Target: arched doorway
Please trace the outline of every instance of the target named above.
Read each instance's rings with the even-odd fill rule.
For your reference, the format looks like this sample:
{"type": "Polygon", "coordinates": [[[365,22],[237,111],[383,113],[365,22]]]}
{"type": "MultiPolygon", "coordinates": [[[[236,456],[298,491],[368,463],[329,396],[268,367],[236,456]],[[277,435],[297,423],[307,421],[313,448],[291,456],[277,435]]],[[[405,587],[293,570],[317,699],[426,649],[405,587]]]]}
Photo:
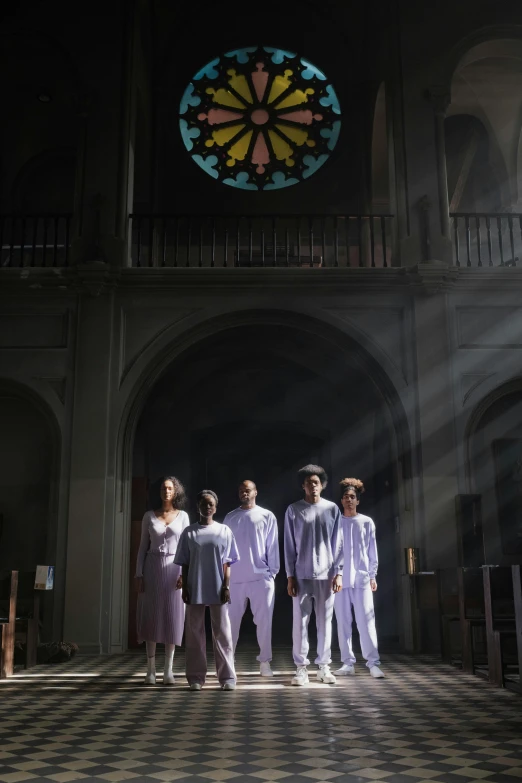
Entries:
{"type": "Polygon", "coordinates": [[[468,477],[471,491],[480,498],[481,517],[484,541],[484,562],[505,565],[518,564],[522,555],[522,379],[514,379],[495,390],[480,403],[471,418],[468,428],[468,477]]]}
{"type": "MultiPolygon", "coordinates": [[[[56,424],[44,403],[29,391],[14,383],[0,381],[0,507],[0,575],[14,569],[19,571],[19,596],[31,595],[35,567],[40,564],[56,565],[57,503],[59,451],[59,439],[56,424]]],[[[49,638],[53,627],[53,609],[54,591],[42,595],[41,616],[43,636],[49,638]]]]}
{"type": "MultiPolygon", "coordinates": [[[[324,495],[337,501],[337,484],[344,475],[362,476],[367,488],[362,509],[378,522],[381,591],[376,605],[380,634],[387,643],[396,643],[400,634],[399,581],[399,545],[395,522],[398,511],[398,459],[405,456],[390,409],[390,389],[379,390],[377,365],[373,376],[361,363],[361,348],[354,344],[349,352],[345,336],[336,334],[344,348],[316,332],[311,321],[304,330],[287,318],[285,323],[272,323],[276,316],[270,314],[262,323],[228,324],[201,338],[173,359],[151,389],[138,417],[133,445],[134,531],[130,567],[132,573],[141,513],[156,502],[157,477],[172,472],[182,477],[191,498],[204,486],[214,489],[220,497],[218,519],[237,505],[237,484],[244,478],[252,478],[259,486],[258,502],[276,512],[282,536],[285,506],[303,495],[296,478],[297,469],[311,460],[324,465],[332,480],[324,495]]],[[[278,580],[274,640],[288,643],[291,603],[285,592],[284,567],[278,580]]],[[[129,619],[129,644],[133,643],[133,603],[131,599],[129,619]]],[[[194,506],[189,511],[194,519],[194,506]]]]}

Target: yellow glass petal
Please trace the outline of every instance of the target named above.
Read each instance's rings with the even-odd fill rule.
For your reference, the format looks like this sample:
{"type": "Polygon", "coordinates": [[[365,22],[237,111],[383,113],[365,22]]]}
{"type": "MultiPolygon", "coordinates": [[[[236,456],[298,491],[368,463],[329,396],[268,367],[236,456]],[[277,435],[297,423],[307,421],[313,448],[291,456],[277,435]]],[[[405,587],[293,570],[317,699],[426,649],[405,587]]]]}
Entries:
{"type": "Polygon", "coordinates": [[[298,105],[304,103],[308,102],[308,95],[314,94],[314,90],[311,88],[309,88],[304,91],[297,89],[293,91],[284,99],[276,106],[277,110],[298,105]]]}
{"type": "Polygon", "coordinates": [[[284,76],[279,75],[275,77],[271,87],[270,94],[269,93],[268,103],[272,103],[274,101],[284,92],[290,87],[291,83],[290,77],[294,73],[290,70],[285,70],[284,76]]]}
{"type": "Polygon", "coordinates": [[[236,160],[244,160],[247,154],[253,133],[253,131],[249,131],[231,147],[228,152],[229,158],[227,162],[227,166],[233,166],[236,160]]]}
{"type": "Polygon", "coordinates": [[[268,130],[268,134],[275,154],[278,160],[284,160],[288,166],[293,166],[295,162],[291,158],[293,151],[290,145],[276,133],[272,130],[268,130]]]}
{"type": "Polygon", "coordinates": [[[307,142],[308,138],[308,132],[300,128],[292,127],[279,124],[276,124],[276,128],[282,133],[293,141],[297,146],[301,146],[307,142]]]}
{"type": "Polygon", "coordinates": [[[217,91],[212,88],[207,88],[206,93],[213,96],[212,100],[215,103],[235,108],[246,109],[245,105],[240,102],[234,95],[227,90],[223,88],[218,89],[217,91]]]}
{"type": "Polygon", "coordinates": [[[234,69],[227,71],[231,78],[228,81],[231,87],[247,102],[251,104],[253,101],[247,80],[245,76],[241,74],[237,75],[234,69]]]}
{"type": "Polygon", "coordinates": [[[212,134],[213,138],[218,146],[222,146],[236,136],[239,132],[245,128],[244,124],[239,125],[235,125],[230,127],[214,130],[212,134]]]}

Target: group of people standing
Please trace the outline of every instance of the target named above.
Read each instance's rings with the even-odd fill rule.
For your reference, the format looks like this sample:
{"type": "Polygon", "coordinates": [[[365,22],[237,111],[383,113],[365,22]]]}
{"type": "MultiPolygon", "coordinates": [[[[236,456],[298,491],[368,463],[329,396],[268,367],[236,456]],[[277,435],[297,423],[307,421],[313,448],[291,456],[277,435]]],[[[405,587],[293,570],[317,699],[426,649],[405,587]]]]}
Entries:
{"type": "MultiPolygon", "coordinates": [[[[222,524],[214,519],[219,499],[213,491],[205,489],[197,495],[199,521],[192,524],[183,508],[187,499],[181,482],[174,476],[166,476],[161,483],[162,508],[144,514],[136,571],[139,593],[137,615],[138,641],[146,643],[147,661],[146,685],[156,683],[156,643],[165,644],[164,684],[174,684],[173,665],[175,646],[180,645],[185,631],[186,675],[191,691],[201,690],[207,675],[205,607],[209,606],[217,676],[223,691],[236,689],[234,656],[242,619],[249,600],[256,628],[261,676],[271,677],[274,580],[280,568],[277,520],[272,512],[257,505],[257,489],[254,481],[246,480],[239,485],[239,507],[226,515],[222,524]]],[[[285,514],[284,543],[287,589],[293,603],[293,657],[296,669],[291,685],[302,686],[308,682],[309,650],[308,625],[314,609],[317,629],[317,680],[335,685],[336,675],[349,676],[355,674],[352,641],[352,607],[358,628],[362,652],[372,677],[381,678],[373,602],[378,562],[375,529],[372,519],[357,512],[364,485],[359,479],[347,478],[340,482],[342,514],[338,505],[320,497],[328,479],[323,467],[308,464],[297,473],[305,497],[289,506],[285,514]],[[342,664],[335,674],[330,670],[331,656],[332,618],[335,610],[342,664]]]]}

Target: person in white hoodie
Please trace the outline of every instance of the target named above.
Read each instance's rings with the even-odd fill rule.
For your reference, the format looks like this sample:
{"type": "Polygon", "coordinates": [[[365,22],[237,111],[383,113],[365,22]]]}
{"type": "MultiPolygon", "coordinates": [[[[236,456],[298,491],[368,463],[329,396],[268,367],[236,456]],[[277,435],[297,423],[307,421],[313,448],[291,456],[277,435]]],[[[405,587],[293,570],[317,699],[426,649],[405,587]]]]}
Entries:
{"type": "Polygon", "coordinates": [[[309,645],[308,626],[312,611],[315,611],[317,634],[317,655],[315,662],[318,666],[317,679],[325,684],[336,684],[336,679],[330,670],[331,656],[331,640],[334,597],[342,588],[343,552],[341,514],[337,505],[320,497],[327,484],[327,475],[321,466],[309,464],[298,471],[299,481],[304,491],[304,499],[291,504],[286,510],[284,533],[285,562],[288,581],[287,591],[293,600],[293,655],[296,671],[291,685],[302,686],[309,682],[307,670],[309,645]]]}
{"type": "Polygon", "coordinates": [[[376,579],[378,564],[375,524],[370,517],[360,514],[357,510],[364,487],[363,482],[355,478],[345,478],[340,482],[342,495],[341,502],[344,512],[342,518],[344,557],[343,589],[335,595],[335,611],[342,665],[335,673],[340,676],[349,676],[355,674],[354,665],[356,661],[352,645],[352,606],[354,611],[359,635],[362,653],[371,676],[375,678],[383,678],[385,674],[381,671],[375,620],[373,594],[377,589],[376,579]]]}
{"type": "Polygon", "coordinates": [[[257,659],[260,663],[260,675],[269,677],[274,675],[269,662],[272,660],[272,624],[275,588],[274,581],[280,567],[277,519],[272,512],[256,504],[257,488],[253,481],[245,480],[239,485],[238,492],[241,505],[226,515],[223,523],[231,529],[237,544],[240,558],[231,571],[231,602],[228,607],[235,653],[242,619],[249,601],[257,633],[257,638],[260,650],[257,659]]]}

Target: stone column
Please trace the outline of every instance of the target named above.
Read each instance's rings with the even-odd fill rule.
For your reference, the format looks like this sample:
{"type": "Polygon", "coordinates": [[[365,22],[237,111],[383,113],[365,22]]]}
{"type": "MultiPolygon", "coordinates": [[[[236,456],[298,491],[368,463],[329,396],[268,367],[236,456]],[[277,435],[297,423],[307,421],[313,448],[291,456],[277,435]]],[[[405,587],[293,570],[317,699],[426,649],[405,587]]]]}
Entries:
{"type": "MultiPolygon", "coordinates": [[[[136,106],[135,30],[136,24],[134,4],[129,2],[122,14],[109,20],[103,38],[98,39],[98,29],[91,34],[99,40],[95,56],[89,66],[88,94],[83,97],[81,106],[82,128],[79,140],[76,199],[71,256],[73,264],[82,265],[95,263],[121,266],[127,263],[127,238],[128,214],[132,210],[133,190],[133,146],[136,106]]],[[[96,18],[97,26],[102,23],[96,18]]]]}
{"type": "Polygon", "coordinates": [[[422,566],[429,569],[456,566],[458,561],[455,497],[458,493],[456,437],[454,422],[454,398],[451,365],[451,343],[449,335],[447,298],[444,292],[429,295],[418,293],[414,300],[415,328],[415,346],[417,370],[417,388],[418,392],[417,413],[418,430],[416,439],[421,469],[418,486],[420,495],[420,506],[423,511],[424,523],[416,528],[421,531],[417,545],[422,549],[422,566]]]}
{"type": "Polygon", "coordinates": [[[450,103],[450,96],[448,90],[443,87],[431,87],[428,91],[426,96],[430,102],[433,108],[435,119],[435,138],[437,162],[437,174],[439,197],[440,227],[442,236],[450,240],[449,196],[448,195],[445,138],[445,132],[444,125],[447,109],[450,103]]]}
{"type": "Polygon", "coordinates": [[[391,201],[396,218],[396,251],[402,266],[415,266],[419,264],[434,263],[452,266],[453,260],[449,223],[449,209],[447,189],[444,134],[444,117],[449,100],[448,90],[441,87],[426,88],[412,63],[404,72],[391,69],[386,92],[387,104],[390,165],[391,201]],[[426,246],[426,234],[430,236],[426,246]]]}
{"type": "Polygon", "coordinates": [[[64,638],[77,642],[83,652],[101,652],[102,596],[104,541],[113,522],[107,511],[107,500],[112,488],[113,469],[109,462],[109,422],[111,391],[111,365],[115,360],[112,350],[113,316],[113,291],[102,292],[102,283],[91,280],[85,282],[80,297],[77,326],[77,353],[74,389],[74,406],[72,424],[72,433],[64,622],[64,638]]]}

